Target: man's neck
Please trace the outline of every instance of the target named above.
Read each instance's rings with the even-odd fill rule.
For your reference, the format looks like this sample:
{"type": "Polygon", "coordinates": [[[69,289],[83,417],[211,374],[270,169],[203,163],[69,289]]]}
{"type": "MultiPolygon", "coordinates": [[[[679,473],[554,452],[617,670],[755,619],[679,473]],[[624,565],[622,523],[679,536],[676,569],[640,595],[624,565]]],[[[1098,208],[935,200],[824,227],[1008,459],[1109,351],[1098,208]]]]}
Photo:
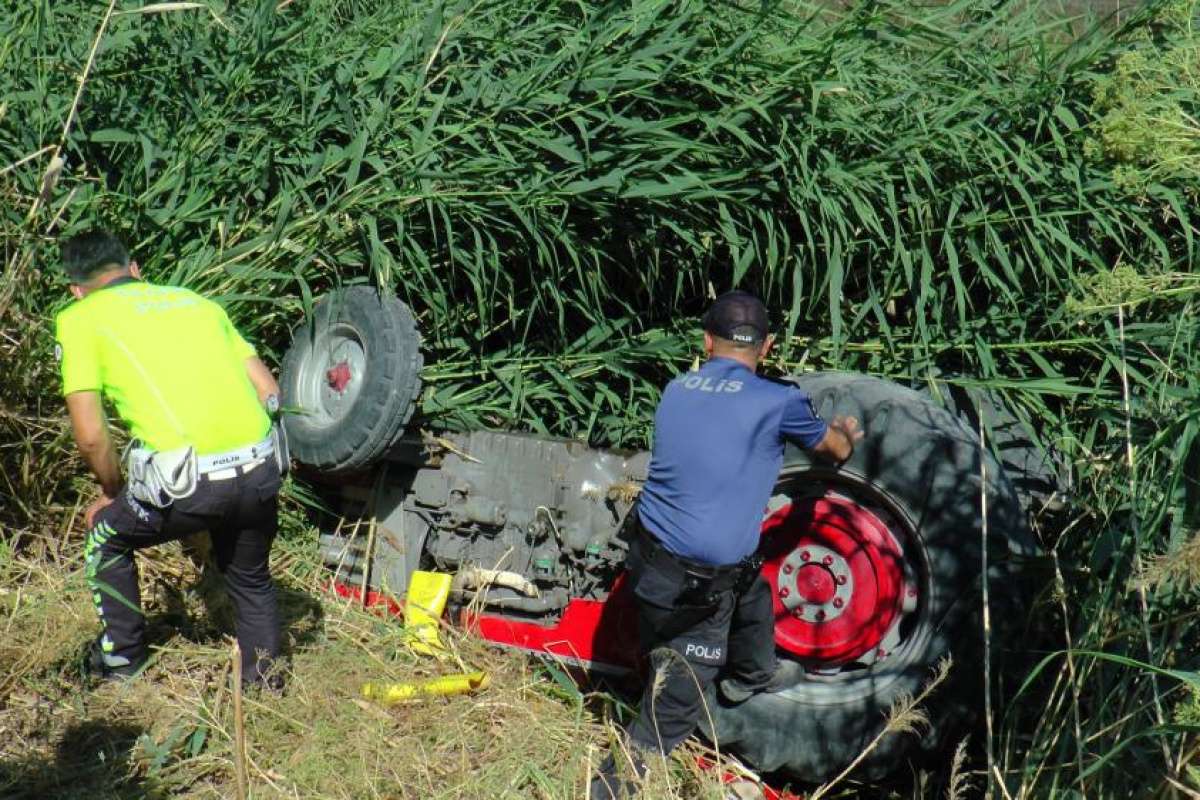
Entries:
{"type": "Polygon", "coordinates": [[[124,268],[116,270],[112,270],[96,277],[84,289],[84,296],[121,282],[135,279],[128,269],[124,268]]]}
{"type": "Polygon", "coordinates": [[[751,371],[756,372],[758,361],[754,354],[750,352],[734,351],[714,351],[709,358],[721,358],[731,360],[741,364],[751,371]]]}

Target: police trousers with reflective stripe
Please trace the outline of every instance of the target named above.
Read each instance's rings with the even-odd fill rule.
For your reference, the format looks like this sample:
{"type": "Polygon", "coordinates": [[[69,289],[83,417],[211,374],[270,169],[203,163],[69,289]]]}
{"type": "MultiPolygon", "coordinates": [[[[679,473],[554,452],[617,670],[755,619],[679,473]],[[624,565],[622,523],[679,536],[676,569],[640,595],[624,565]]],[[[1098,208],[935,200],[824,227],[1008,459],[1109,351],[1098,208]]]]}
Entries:
{"type": "Polygon", "coordinates": [[[702,716],[707,690],[722,671],[750,685],[766,685],[777,667],[770,588],[760,574],[745,586],[727,587],[715,592],[690,590],[683,569],[670,555],[636,536],[631,544],[627,565],[638,612],[641,653],[649,656],[650,668],[638,716],[628,730],[630,740],[641,748],[666,754],[693,733],[702,716]]]}
{"type": "Polygon", "coordinates": [[[238,467],[238,476],[215,481],[201,475],[194,493],[163,509],[143,503],[124,490],[115,502],[100,511],[86,541],[86,575],[103,628],[101,643],[104,659],[111,666],[142,663],[146,655],[137,566],[133,552],[205,530],[211,533],[214,557],[235,607],[236,633],[242,654],[245,681],[261,681],[279,652],[280,632],[276,597],[268,563],[270,549],[277,530],[277,495],[282,481],[272,459],[265,460],[248,471],[238,467]]]}

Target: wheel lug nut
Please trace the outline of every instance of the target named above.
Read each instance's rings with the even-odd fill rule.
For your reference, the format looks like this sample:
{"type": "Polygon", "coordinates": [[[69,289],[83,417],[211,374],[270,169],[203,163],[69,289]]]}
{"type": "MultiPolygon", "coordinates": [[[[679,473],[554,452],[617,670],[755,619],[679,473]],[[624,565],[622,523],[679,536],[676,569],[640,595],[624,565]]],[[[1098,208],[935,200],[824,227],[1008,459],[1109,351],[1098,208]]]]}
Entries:
{"type": "Polygon", "coordinates": [[[837,575],[835,578],[835,582],[839,585],[845,585],[847,581],[847,577],[844,575],[837,575]]]}
{"type": "Polygon", "coordinates": [[[829,566],[833,564],[833,557],[830,555],[826,555],[822,562],[824,565],[829,566]]]}
{"type": "Polygon", "coordinates": [[[806,562],[810,560],[811,556],[810,551],[805,550],[800,553],[801,560],[806,562]]]}
{"type": "Polygon", "coordinates": [[[784,564],[782,568],[784,574],[791,574],[794,568],[789,564],[784,564]]]}
{"type": "Polygon", "coordinates": [[[785,598],[789,596],[790,592],[787,587],[783,587],[779,589],[779,595],[781,598],[785,598]]]}
{"type": "Polygon", "coordinates": [[[834,598],[832,602],[833,606],[839,609],[844,606],[844,601],[840,598],[834,598]]]}
{"type": "Polygon", "coordinates": [[[818,610],[816,613],[816,619],[819,621],[826,619],[826,612],[823,610],[818,610]]]}

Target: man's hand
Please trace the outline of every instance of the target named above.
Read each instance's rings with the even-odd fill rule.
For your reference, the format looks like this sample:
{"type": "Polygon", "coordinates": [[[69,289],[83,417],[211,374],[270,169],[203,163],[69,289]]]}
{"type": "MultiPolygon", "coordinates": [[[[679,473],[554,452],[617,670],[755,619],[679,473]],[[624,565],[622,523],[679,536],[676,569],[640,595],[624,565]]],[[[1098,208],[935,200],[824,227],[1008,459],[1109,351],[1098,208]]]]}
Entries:
{"type": "Polygon", "coordinates": [[[859,426],[859,422],[857,418],[852,416],[836,416],[830,423],[830,427],[836,429],[849,439],[852,445],[861,440],[864,436],[864,432],[859,426]]]}
{"type": "Polygon", "coordinates": [[[853,452],[855,443],[863,439],[864,433],[859,426],[859,421],[854,417],[836,416],[829,422],[826,434],[822,440],[812,451],[830,460],[840,464],[847,460],[853,452]]]}
{"type": "Polygon", "coordinates": [[[97,514],[116,500],[103,493],[88,506],[85,512],[85,523],[88,530],[91,530],[95,526],[97,514]]]}

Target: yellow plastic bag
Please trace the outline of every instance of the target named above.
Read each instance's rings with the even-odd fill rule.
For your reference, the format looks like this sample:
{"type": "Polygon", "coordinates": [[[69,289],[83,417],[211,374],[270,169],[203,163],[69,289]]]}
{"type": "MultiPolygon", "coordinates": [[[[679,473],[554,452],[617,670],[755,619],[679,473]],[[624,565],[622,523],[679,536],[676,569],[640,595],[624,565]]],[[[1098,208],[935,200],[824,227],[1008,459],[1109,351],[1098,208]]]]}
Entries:
{"type": "Polygon", "coordinates": [[[385,705],[392,705],[407,700],[425,696],[449,696],[470,693],[486,689],[490,683],[490,678],[486,672],[480,671],[471,673],[444,676],[419,683],[405,683],[389,684],[365,683],[361,691],[363,698],[385,705]]]}
{"type": "Polygon", "coordinates": [[[411,578],[404,610],[404,621],[410,637],[409,644],[415,652],[424,655],[437,655],[445,648],[439,638],[439,621],[444,611],[451,585],[452,576],[448,574],[415,570],[411,578]]]}

